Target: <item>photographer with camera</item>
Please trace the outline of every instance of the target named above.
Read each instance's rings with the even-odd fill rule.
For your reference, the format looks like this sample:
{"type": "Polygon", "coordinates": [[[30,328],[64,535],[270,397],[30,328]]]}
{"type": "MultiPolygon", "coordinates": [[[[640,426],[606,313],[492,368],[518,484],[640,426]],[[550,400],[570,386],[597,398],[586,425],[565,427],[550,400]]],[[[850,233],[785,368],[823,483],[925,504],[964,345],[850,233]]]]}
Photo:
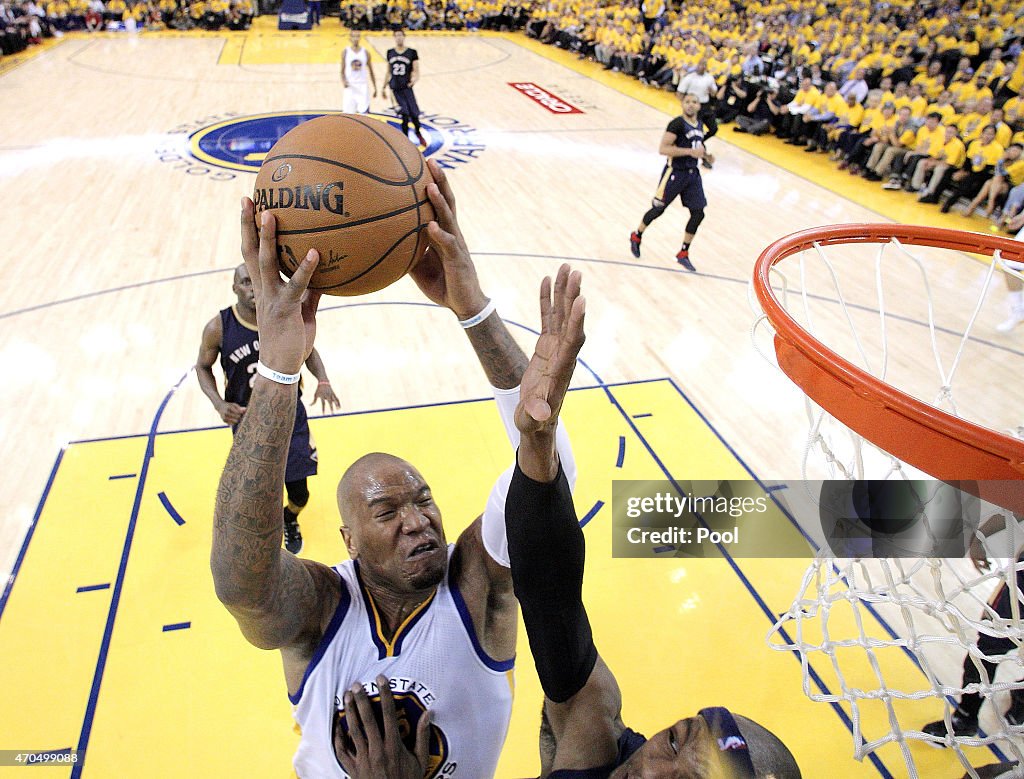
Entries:
{"type": "Polygon", "coordinates": [[[755,97],[748,105],[744,114],[737,116],[734,131],[756,135],[762,135],[766,133],[777,118],[783,114],[784,108],[779,104],[778,88],[770,82],[767,86],[758,87],[755,97]]]}

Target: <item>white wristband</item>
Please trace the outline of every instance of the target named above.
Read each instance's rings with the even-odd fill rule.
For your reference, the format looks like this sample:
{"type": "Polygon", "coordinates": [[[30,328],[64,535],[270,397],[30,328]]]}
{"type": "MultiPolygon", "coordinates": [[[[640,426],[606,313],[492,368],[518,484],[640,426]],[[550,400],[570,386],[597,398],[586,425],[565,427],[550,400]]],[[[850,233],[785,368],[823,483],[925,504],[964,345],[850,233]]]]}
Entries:
{"type": "Polygon", "coordinates": [[[289,385],[297,383],[300,379],[302,373],[289,374],[281,373],[268,367],[258,360],[256,369],[259,374],[275,382],[282,384],[289,385]]]}
{"type": "Polygon", "coordinates": [[[490,300],[480,312],[473,316],[465,320],[460,320],[459,324],[465,329],[473,327],[479,324],[489,317],[496,309],[494,301],[490,300]]]}

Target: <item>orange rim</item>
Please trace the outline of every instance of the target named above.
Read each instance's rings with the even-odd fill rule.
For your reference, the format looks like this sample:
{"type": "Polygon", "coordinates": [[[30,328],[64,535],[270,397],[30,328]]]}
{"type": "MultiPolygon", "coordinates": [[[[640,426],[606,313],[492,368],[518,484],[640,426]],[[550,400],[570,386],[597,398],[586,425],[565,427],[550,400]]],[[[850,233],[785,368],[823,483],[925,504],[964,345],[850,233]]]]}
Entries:
{"type": "Polygon", "coordinates": [[[1003,259],[1024,262],[1024,243],[1005,237],[938,228],[881,224],[850,224],[809,229],[784,237],[763,250],[755,267],[753,283],[761,308],[775,329],[775,348],[780,368],[819,406],[874,445],[942,481],[983,480],[996,483],[985,486],[981,497],[1020,512],[1024,509],[1024,442],[954,416],[909,395],[865,372],[828,348],[805,329],[783,308],[770,284],[770,268],[789,256],[817,245],[886,243],[895,238],[906,245],[927,246],[990,256],[998,249],[1003,259]]]}

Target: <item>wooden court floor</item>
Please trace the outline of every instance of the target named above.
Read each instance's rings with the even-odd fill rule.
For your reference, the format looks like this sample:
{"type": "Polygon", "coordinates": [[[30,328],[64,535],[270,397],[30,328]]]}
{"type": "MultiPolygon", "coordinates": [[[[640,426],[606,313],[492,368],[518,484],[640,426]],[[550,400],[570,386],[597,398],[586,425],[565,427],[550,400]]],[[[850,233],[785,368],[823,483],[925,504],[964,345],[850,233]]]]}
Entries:
{"type": "MultiPolygon", "coordinates": [[[[252,188],[253,174],[204,161],[197,138],[214,125],[249,116],[338,109],[341,99],[336,60],[346,36],[330,22],[316,34],[281,34],[261,24],[247,36],[191,35],[69,37],[0,77],[0,192],[4,193],[0,357],[13,376],[0,387],[4,493],[0,525],[0,570],[13,572],[0,604],[0,750],[84,747],[87,776],[288,776],[295,740],[277,656],[249,648],[213,595],[207,564],[213,494],[230,439],[190,373],[204,322],[231,301],[231,270],[238,261],[237,200],[252,188]]],[[[704,178],[710,206],[691,253],[701,274],[686,275],[672,262],[687,215],[676,205],[647,232],[640,262],[628,255],[627,235],[646,210],[662,164],[655,151],[673,102],[513,36],[411,36],[423,60],[418,94],[436,157],[447,162],[465,232],[486,289],[527,349],[537,323],[535,287],[565,259],[584,272],[589,335],[566,414],[582,469],[576,507],[589,518],[587,597],[600,647],[621,681],[630,726],[649,733],[706,705],[721,704],[761,718],[792,746],[808,777],[906,776],[901,757],[890,747],[863,763],[852,761],[848,713],[803,697],[799,662],[764,646],[764,634],[794,598],[806,560],[617,560],[610,556],[610,494],[613,479],[798,478],[804,426],[798,396],[751,347],[747,283],[754,258],[774,238],[805,226],[932,216],[836,175],[822,160],[773,148],[771,163],[726,136],[711,142],[719,162],[704,178]],[[578,107],[579,114],[552,114],[509,84],[532,82],[578,107]]],[[[332,564],[343,557],[332,496],[338,474],[369,447],[394,451],[418,464],[435,487],[451,538],[477,513],[491,481],[510,457],[475,360],[459,329],[406,280],[370,297],[324,301],[317,343],[342,402],[342,414],[312,420],[322,465],[302,520],[308,555],[332,564]]],[[[1000,337],[1004,293],[997,277],[976,328],[965,390],[979,418],[997,428],[1022,421],[1014,381],[1020,374],[1024,331],[1000,337]]],[[[513,722],[498,776],[534,776],[540,690],[522,638],[513,722]]],[[[955,323],[966,291],[981,291],[985,267],[967,257],[935,256],[936,304],[955,323]]],[[[922,337],[919,287],[896,277],[892,293],[908,339],[922,337]]],[[[922,776],[960,776],[963,770],[949,753],[912,745],[922,776]]],[[[844,269],[844,287],[871,321],[871,272],[851,260],[844,269]]],[[[900,652],[883,660],[887,678],[906,686],[921,685],[920,671],[900,652]]],[[[928,393],[932,355],[910,347],[899,364],[928,393]]],[[[932,702],[900,707],[901,720],[917,725],[939,716],[932,702]]],[[[883,711],[867,710],[863,727],[874,738],[887,730],[883,711]]],[[[389,38],[370,35],[378,67],[389,38]]],[[[959,658],[949,659],[947,682],[958,678],[959,658]]],[[[947,356],[956,339],[943,333],[939,345],[947,356]]],[[[975,750],[971,761],[990,762],[990,751],[975,750]]],[[[837,325],[825,304],[824,327],[837,325]]],[[[866,668],[852,676],[873,685],[866,668]]]]}

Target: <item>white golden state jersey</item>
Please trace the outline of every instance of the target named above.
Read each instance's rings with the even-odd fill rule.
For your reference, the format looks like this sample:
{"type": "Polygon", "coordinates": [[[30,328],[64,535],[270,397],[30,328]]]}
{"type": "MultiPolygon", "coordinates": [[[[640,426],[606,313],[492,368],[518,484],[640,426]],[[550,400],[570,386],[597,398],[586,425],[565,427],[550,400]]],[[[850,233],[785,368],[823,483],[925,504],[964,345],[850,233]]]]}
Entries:
{"type": "MultiPolygon", "coordinates": [[[[488,657],[479,643],[462,595],[446,575],[432,598],[407,617],[390,642],[383,638],[375,603],[361,584],[358,562],[348,561],[334,567],[342,580],[342,599],[309,665],[297,695],[289,696],[294,706],[293,715],[301,731],[301,741],[294,758],[294,767],[299,779],[342,779],[346,777],[335,757],[331,730],[337,717],[339,727],[346,727],[342,701],[345,691],[358,681],[379,710],[379,695],[375,679],[379,674],[389,677],[402,732],[414,740],[418,719],[427,708],[432,712],[429,777],[445,779],[486,779],[494,775],[511,716],[514,660],[499,662],[488,657]]],[[[455,545],[448,545],[449,561],[455,545]]]]}

